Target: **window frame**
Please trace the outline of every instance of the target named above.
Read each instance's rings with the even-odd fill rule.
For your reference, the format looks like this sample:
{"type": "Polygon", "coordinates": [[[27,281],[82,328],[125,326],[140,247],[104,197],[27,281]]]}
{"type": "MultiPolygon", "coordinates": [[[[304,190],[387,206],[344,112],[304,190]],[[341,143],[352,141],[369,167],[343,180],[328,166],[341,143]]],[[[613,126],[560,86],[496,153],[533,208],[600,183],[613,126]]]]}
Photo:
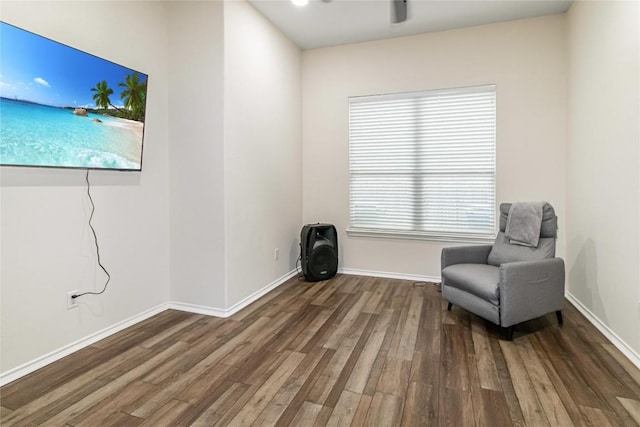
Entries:
{"type": "MultiPolygon", "coordinates": [[[[348,235],[356,237],[368,237],[400,239],[476,243],[492,243],[496,237],[498,224],[496,215],[497,179],[497,84],[487,84],[474,86],[383,94],[348,97],[348,109],[349,115],[348,119],[349,185],[348,195],[349,199],[349,226],[346,231],[348,235]],[[493,159],[491,173],[492,185],[492,201],[491,212],[492,230],[483,232],[446,231],[440,230],[409,230],[357,227],[353,226],[353,191],[354,173],[352,169],[352,105],[356,103],[363,103],[368,101],[387,100],[407,100],[415,98],[422,98],[435,97],[446,94],[466,92],[468,93],[489,92],[493,94],[493,137],[492,141],[493,159]]],[[[413,193],[413,200],[423,200],[416,197],[417,193],[413,193]]],[[[413,176],[421,176],[417,172],[413,176]]]]}

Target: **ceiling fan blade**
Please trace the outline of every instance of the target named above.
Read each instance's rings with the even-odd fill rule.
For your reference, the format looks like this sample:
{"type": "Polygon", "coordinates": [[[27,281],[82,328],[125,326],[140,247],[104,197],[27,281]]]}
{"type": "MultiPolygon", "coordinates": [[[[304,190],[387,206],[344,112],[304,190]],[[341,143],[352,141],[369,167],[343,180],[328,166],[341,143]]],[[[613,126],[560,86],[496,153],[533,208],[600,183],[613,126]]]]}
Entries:
{"type": "Polygon", "coordinates": [[[403,22],[407,20],[407,0],[392,0],[392,23],[398,23],[403,22]]]}

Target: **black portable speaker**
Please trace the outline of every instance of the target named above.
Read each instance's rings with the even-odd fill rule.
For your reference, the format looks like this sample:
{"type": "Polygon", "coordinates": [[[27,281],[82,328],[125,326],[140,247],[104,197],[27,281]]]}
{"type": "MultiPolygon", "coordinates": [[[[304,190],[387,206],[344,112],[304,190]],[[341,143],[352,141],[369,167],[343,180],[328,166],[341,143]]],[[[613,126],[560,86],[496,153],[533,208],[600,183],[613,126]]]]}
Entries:
{"type": "Polygon", "coordinates": [[[301,256],[302,272],[306,280],[312,282],[326,280],[332,277],[337,273],[338,263],[338,249],[337,232],[334,225],[317,223],[304,225],[301,232],[301,256]]]}

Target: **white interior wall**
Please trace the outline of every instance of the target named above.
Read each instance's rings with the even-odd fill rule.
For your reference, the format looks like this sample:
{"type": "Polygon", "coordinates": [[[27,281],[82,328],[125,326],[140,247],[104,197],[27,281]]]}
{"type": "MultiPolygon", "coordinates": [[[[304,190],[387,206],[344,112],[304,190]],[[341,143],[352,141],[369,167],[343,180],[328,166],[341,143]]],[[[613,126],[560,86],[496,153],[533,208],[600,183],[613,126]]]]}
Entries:
{"type": "Polygon", "coordinates": [[[169,44],[169,102],[170,170],[171,296],[172,301],[220,309],[225,308],[225,234],[223,106],[224,39],[222,2],[179,1],[170,3],[168,32],[169,44]]]}
{"type": "Polygon", "coordinates": [[[298,244],[302,213],[301,156],[301,50],[246,2],[225,2],[224,13],[225,42],[224,125],[226,233],[227,265],[227,308],[234,305],[293,270],[299,251],[298,244]],[[279,248],[279,259],[274,261],[274,251],[279,248]]]}
{"type": "Polygon", "coordinates": [[[84,296],[79,301],[80,308],[66,310],[66,295],[69,290],[97,291],[102,288],[104,277],[96,264],[95,248],[87,223],[90,212],[83,171],[75,170],[2,167],[0,171],[1,281],[1,322],[0,370],[3,374],[21,365],[166,302],[169,296],[169,255],[168,140],[168,96],[166,10],[162,3],[136,2],[119,3],[117,8],[110,2],[20,2],[2,1],[2,20],[145,73],[149,74],[148,99],[144,147],[143,172],[91,171],[92,193],[96,207],[93,223],[98,234],[102,259],[112,276],[108,290],[101,296],[84,296]]]}
{"type": "Polygon", "coordinates": [[[354,96],[490,84],[497,84],[497,202],[536,200],[546,200],[553,204],[559,217],[560,230],[557,254],[564,256],[566,219],[565,212],[565,190],[566,74],[564,16],[551,16],[429,34],[305,51],[303,55],[303,222],[332,222],[338,227],[340,239],[340,268],[435,277],[440,276],[440,252],[447,243],[358,237],[349,237],[345,232],[349,225],[348,96],[354,96]]]}
{"type": "MultiPolygon", "coordinates": [[[[331,221],[343,231],[348,225],[346,95],[490,83],[498,83],[498,200],[547,199],[557,207],[561,226],[567,224],[568,290],[638,353],[640,313],[639,224],[640,189],[638,137],[638,49],[638,3],[576,4],[569,14],[569,119],[565,194],[563,133],[566,121],[563,17],[551,17],[392,40],[304,52],[304,214],[300,213],[300,148],[296,101],[296,77],[296,49],[243,4],[224,13],[237,25],[257,26],[261,31],[224,30],[232,53],[221,57],[220,3],[179,6],[158,3],[62,2],[1,2],[3,20],[148,73],[150,79],[143,173],[96,172],[92,174],[97,212],[94,219],[105,263],[115,278],[104,296],[83,302],[79,309],[65,310],[65,295],[68,290],[98,288],[102,284],[86,222],[88,210],[82,171],[14,168],[0,170],[1,256],[1,372],[6,371],[171,299],[226,308],[288,271],[295,261],[300,217],[306,222],[331,221]],[[234,98],[225,111],[228,140],[221,144],[222,105],[201,102],[202,86],[215,98],[222,90],[221,69],[230,77],[224,99],[234,98]],[[171,61],[175,55],[207,70],[204,86],[186,67],[171,61]],[[254,43],[278,51],[286,63],[280,68],[255,50],[254,43]],[[204,183],[206,211],[193,214],[190,203],[203,203],[192,180],[204,183]],[[183,102],[196,103],[194,110],[211,112],[205,119],[195,120],[193,113],[176,107],[183,102]],[[262,81],[278,88],[252,97],[253,82],[262,81]],[[226,237],[233,244],[224,251],[224,212],[235,220],[226,237]],[[231,276],[228,300],[222,297],[225,267],[231,276]],[[197,222],[220,225],[201,238],[197,222]],[[259,133],[268,131],[283,137],[281,147],[259,133]],[[251,213],[263,212],[269,221],[251,222],[251,213]],[[255,102],[275,97],[285,95],[283,103],[255,102]],[[224,165],[234,166],[224,188],[224,165]],[[280,247],[280,263],[271,260],[274,247],[280,247]],[[283,169],[264,178],[265,166],[283,169]],[[226,251],[233,260],[226,264],[217,262],[226,251]],[[288,122],[280,128],[260,119],[288,122]],[[291,210],[277,210],[276,199],[291,210]],[[542,177],[532,172],[546,166],[542,177]],[[271,225],[278,232],[262,234],[271,225]],[[288,78],[272,78],[279,71],[288,78]],[[599,91],[613,83],[613,91],[599,91]],[[192,17],[199,26],[186,25],[192,17]]],[[[348,238],[341,233],[342,267],[437,276],[441,243],[348,238]]],[[[562,228],[559,254],[565,252],[562,228]]]]}
{"type": "Polygon", "coordinates": [[[639,3],[635,1],[597,2],[578,1],[573,4],[567,15],[568,55],[569,60],[568,75],[567,202],[568,223],[567,253],[568,292],[585,308],[632,349],[640,355],[640,272],[638,268],[640,257],[640,147],[640,70],[639,65],[640,35],[639,24],[640,20],[639,3]]]}

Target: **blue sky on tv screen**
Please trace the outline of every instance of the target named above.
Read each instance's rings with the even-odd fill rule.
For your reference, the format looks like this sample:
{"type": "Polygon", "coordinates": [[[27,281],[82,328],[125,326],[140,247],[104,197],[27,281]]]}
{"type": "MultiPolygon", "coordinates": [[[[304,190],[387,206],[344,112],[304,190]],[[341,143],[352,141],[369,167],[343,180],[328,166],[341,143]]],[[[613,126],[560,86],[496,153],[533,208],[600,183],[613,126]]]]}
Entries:
{"type": "MultiPolygon", "coordinates": [[[[73,48],[1,22],[0,27],[0,96],[12,99],[25,100],[51,106],[70,107],[95,107],[91,88],[104,79],[114,92],[110,97],[111,102],[118,107],[123,106],[119,94],[125,89],[118,86],[132,70],[73,48]]],[[[140,72],[140,81],[146,80],[147,76],[140,72]]]]}

